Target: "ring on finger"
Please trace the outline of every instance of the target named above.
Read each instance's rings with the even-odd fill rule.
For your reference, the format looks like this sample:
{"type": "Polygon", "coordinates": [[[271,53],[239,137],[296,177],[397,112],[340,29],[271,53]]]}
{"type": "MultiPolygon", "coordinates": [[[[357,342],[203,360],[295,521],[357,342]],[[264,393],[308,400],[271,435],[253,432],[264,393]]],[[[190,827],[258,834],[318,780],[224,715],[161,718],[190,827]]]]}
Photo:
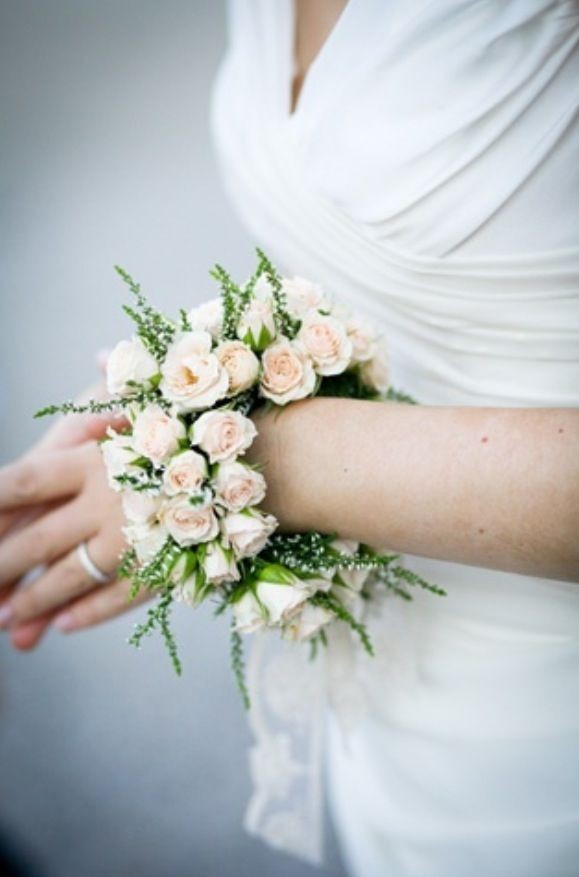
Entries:
{"type": "Polygon", "coordinates": [[[77,556],[84,570],[87,574],[95,583],[104,584],[112,580],[113,576],[102,571],[92,559],[88,551],[87,543],[84,541],[77,546],[76,550],[77,556]]]}

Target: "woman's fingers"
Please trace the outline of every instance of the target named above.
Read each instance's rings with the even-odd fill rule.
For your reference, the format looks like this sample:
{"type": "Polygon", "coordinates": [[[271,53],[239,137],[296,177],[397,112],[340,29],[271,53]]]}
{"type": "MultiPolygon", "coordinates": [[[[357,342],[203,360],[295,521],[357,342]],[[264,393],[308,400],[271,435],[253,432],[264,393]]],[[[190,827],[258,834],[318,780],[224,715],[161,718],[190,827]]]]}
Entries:
{"type": "MultiPolygon", "coordinates": [[[[9,605],[9,613],[5,613],[4,626],[18,625],[36,618],[61,606],[95,588],[95,580],[82,563],[76,547],[63,558],[54,563],[36,580],[28,587],[17,592],[9,605]]],[[[124,545],[122,533],[111,533],[103,530],[87,542],[86,547],[90,559],[95,566],[104,573],[112,575],[118,566],[120,554],[124,545]]],[[[84,534],[74,540],[73,544],[78,545],[85,538],[84,534]]]]}
{"type": "Polygon", "coordinates": [[[130,599],[131,584],[125,580],[118,580],[96,588],[83,596],[73,601],[64,609],[53,611],[13,628],[11,632],[11,640],[13,647],[21,651],[28,651],[35,648],[52,626],[64,633],[79,631],[105,622],[153,598],[154,594],[143,590],[134,600],[130,599]]]}
{"type": "Polygon", "coordinates": [[[20,625],[12,629],[10,634],[13,647],[21,651],[28,651],[36,647],[44,635],[49,629],[55,613],[53,612],[20,625]]]}
{"type": "Polygon", "coordinates": [[[0,589],[23,576],[38,565],[50,563],[67,552],[81,541],[93,533],[95,528],[94,516],[86,504],[77,499],[39,517],[27,526],[19,527],[0,542],[0,589]]]}
{"type": "Polygon", "coordinates": [[[118,580],[92,591],[85,596],[77,600],[57,616],[53,625],[62,632],[73,632],[97,625],[111,619],[152,598],[155,594],[146,590],[141,591],[133,600],[130,599],[131,583],[126,580],[118,580]]]}
{"type": "Polygon", "coordinates": [[[82,488],[85,468],[83,462],[87,455],[87,446],[81,446],[76,448],[29,455],[14,463],[0,469],[0,512],[26,507],[74,494],[82,488]]]}

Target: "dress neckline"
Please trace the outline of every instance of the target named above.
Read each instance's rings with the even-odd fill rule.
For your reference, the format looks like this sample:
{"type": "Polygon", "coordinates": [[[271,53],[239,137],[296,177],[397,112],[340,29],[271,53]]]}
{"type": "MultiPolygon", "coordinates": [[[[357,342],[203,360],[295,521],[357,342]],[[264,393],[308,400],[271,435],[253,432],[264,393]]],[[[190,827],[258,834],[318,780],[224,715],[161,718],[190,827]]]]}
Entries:
{"type": "Polygon", "coordinates": [[[348,10],[355,4],[355,0],[348,0],[305,72],[296,100],[295,105],[292,109],[293,95],[293,84],[297,67],[297,60],[295,54],[297,19],[296,0],[286,0],[286,14],[285,19],[287,23],[286,44],[286,52],[284,56],[287,60],[286,69],[287,73],[284,79],[285,101],[284,111],[289,120],[294,119],[300,112],[303,102],[304,92],[309,90],[310,81],[322,64],[331,49],[336,37],[342,26],[348,10]]]}

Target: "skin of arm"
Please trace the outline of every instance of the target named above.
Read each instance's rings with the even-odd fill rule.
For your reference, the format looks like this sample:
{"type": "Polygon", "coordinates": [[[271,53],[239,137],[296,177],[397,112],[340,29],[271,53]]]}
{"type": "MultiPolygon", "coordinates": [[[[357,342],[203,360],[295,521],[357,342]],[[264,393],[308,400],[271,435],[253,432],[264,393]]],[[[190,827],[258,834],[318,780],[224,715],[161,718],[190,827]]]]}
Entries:
{"type": "Polygon", "coordinates": [[[557,580],[579,582],[579,410],[567,408],[498,408],[436,407],[389,404],[343,399],[317,398],[255,416],[259,432],[247,459],[262,465],[269,488],[264,507],[278,518],[282,531],[316,530],[334,533],[397,552],[557,580]]]}

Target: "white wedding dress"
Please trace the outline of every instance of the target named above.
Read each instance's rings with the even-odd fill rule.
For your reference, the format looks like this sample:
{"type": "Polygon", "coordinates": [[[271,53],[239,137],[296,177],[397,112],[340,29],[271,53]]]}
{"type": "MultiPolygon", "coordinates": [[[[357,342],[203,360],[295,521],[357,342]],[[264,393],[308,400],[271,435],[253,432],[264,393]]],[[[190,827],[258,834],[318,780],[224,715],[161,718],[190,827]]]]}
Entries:
{"type": "MultiPolygon", "coordinates": [[[[225,183],[248,228],[284,273],[311,276],[379,324],[390,346],[392,383],[430,406],[579,406],[579,3],[565,0],[350,0],[307,75],[295,113],[290,114],[294,25],[293,0],[230,0],[229,46],[214,87],[211,124],[225,183]]],[[[579,586],[407,556],[407,564],[448,591],[445,599],[421,593],[409,606],[393,599],[372,626],[386,661],[359,660],[359,680],[370,706],[344,739],[334,720],[330,725],[327,769],[331,808],[348,869],[357,877],[577,877],[579,873],[579,586]]]]}

